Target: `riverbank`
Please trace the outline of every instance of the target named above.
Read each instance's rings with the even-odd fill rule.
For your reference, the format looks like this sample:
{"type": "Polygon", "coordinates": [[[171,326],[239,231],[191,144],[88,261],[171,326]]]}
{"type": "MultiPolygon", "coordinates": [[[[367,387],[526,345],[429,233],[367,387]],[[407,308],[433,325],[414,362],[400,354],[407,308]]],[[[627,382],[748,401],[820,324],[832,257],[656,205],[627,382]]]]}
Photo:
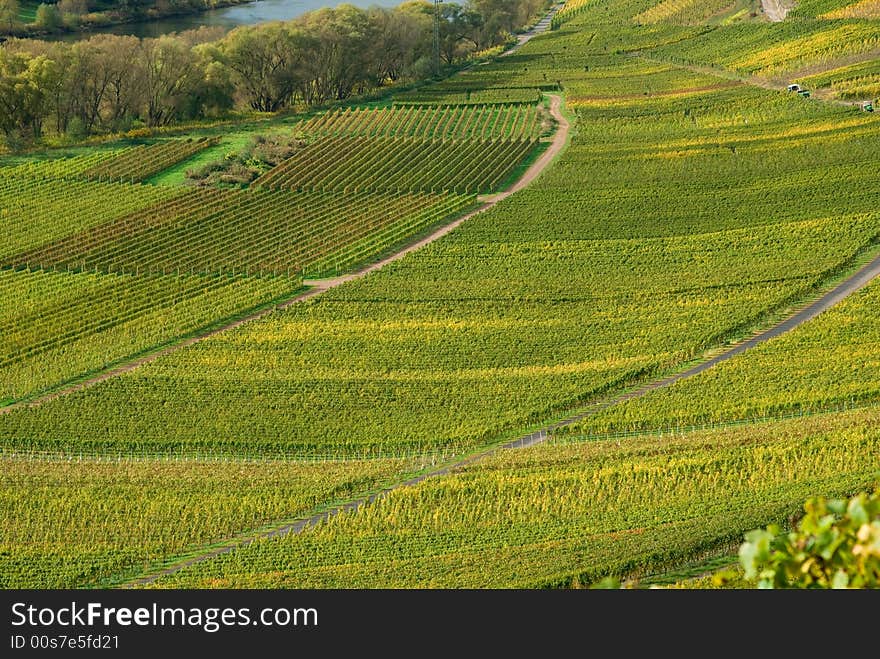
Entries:
{"type": "Polygon", "coordinates": [[[160,20],[197,16],[204,13],[257,2],[260,0],[202,0],[203,5],[172,6],[164,2],[155,4],[135,13],[125,13],[117,9],[92,12],[77,16],[70,14],[57,13],[53,19],[56,24],[49,26],[37,26],[36,22],[20,24],[12,30],[0,31],[0,39],[12,37],[23,38],[50,38],[80,34],[87,36],[105,31],[109,28],[135,24],[147,24],[160,20]]]}

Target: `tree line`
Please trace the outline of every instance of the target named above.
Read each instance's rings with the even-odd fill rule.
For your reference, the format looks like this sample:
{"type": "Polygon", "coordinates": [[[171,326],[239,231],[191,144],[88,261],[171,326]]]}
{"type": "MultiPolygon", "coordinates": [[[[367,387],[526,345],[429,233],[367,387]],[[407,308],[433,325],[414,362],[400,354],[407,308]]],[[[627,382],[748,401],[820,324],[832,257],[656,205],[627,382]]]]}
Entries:
{"type": "MultiPolygon", "coordinates": [[[[365,94],[391,84],[429,78],[433,73],[433,5],[425,0],[411,0],[396,7],[362,9],[346,4],[307,13],[291,21],[239,27],[225,35],[221,28],[204,28],[155,38],[103,35],[72,43],[11,39],[0,48],[0,128],[8,142],[38,140],[47,132],[77,138],[100,132],[115,132],[139,126],[160,127],[187,120],[220,116],[232,110],[276,112],[295,105],[314,106],[365,94]]],[[[547,5],[547,0],[467,0],[467,4],[447,3],[441,4],[440,56],[445,66],[457,65],[477,52],[504,43],[513,31],[527,23],[547,5]]]]}
{"type": "MultiPolygon", "coordinates": [[[[22,36],[86,29],[135,21],[149,20],[171,15],[192,14],[211,9],[248,2],[249,0],[43,0],[30,12],[21,0],[0,0],[0,34],[22,36]]],[[[35,3],[27,2],[32,8],[35,3]]]]}

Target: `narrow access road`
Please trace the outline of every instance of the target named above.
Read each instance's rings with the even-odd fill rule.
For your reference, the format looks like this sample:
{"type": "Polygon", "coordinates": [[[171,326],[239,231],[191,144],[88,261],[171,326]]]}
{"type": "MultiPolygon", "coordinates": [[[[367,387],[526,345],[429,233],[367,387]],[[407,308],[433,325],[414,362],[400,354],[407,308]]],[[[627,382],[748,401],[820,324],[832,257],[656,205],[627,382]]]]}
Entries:
{"type": "Polygon", "coordinates": [[[310,289],[281,303],[246,316],[224,325],[189,338],[101,373],[90,378],[29,401],[16,403],[0,409],[0,415],[25,407],[32,408],[58,398],[93,386],[110,379],[132,371],[142,366],[218,334],[231,330],[264,317],[276,310],[288,308],[294,304],[314,298],[324,292],[347,282],[359,279],[443,237],[474,216],[487,210],[528,185],[543,172],[550,163],[561,151],[567,142],[570,125],[561,112],[561,97],[553,94],[550,98],[550,113],[557,123],[557,129],[549,146],[544,152],[511,187],[500,193],[486,198],[478,208],[439,228],[424,238],[407,246],[387,257],[350,274],[335,278],[303,281],[310,289]]]}
{"type": "Polygon", "coordinates": [[[788,332],[813,319],[826,310],[834,306],[852,294],[865,287],[880,275],[880,256],[877,256],[851,276],[816,300],[777,323],[732,346],[720,353],[678,373],[653,381],[632,391],[604,400],[593,406],[588,410],[547,426],[541,430],[505,444],[503,448],[518,448],[530,446],[543,442],[554,430],[575,424],[596,412],[628,400],[639,398],[655,390],[667,387],[679,381],[699,374],[758,345],[788,332]]]}
{"type": "Polygon", "coordinates": [[[635,399],[684,379],[692,377],[755,346],[770,340],[802,325],[869,284],[880,275],[880,256],[879,255],[851,276],[813,302],[772,326],[691,367],[669,376],[651,382],[633,391],[609,397],[593,405],[586,411],[575,414],[497,447],[493,447],[360,498],[345,503],[309,517],[283,524],[273,529],[210,550],[143,577],[125,583],[123,587],[136,587],[150,584],[161,577],[169,575],[193,565],[247,545],[258,539],[279,537],[292,533],[296,534],[341,512],[356,510],[397,489],[418,484],[430,478],[442,476],[483,459],[502,449],[519,449],[537,445],[549,439],[556,429],[573,425],[599,411],[628,400],[635,399]]]}
{"type": "Polygon", "coordinates": [[[501,57],[507,56],[515,52],[526,43],[536,36],[548,30],[551,25],[553,17],[564,7],[564,3],[559,3],[552,8],[540,21],[527,31],[517,36],[517,43],[508,51],[502,53],[501,57]]]}

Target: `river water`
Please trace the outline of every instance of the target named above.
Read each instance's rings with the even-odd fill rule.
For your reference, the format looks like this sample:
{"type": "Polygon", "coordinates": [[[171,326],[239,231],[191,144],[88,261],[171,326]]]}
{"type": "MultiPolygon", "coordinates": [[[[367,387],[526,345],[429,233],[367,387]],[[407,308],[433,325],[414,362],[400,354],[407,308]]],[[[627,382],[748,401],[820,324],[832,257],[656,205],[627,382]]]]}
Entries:
{"type": "MultiPolygon", "coordinates": [[[[197,28],[203,25],[231,29],[240,25],[250,25],[270,21],[289,20],[309,11],[341,4],[343,0],[260,0],[249,3],[220,9],[210,10],[189,15],[170,17],[147,22],[125,24],[50,37],[57,40],[70,41],[86,38],[94,34],[105,33],[143,37],[155,37],[174,32],[197,28]]],[[[374,5],[389,7],[395,6],[404,0],[347,0],[348,4],[364,8],[374,5]]]]}

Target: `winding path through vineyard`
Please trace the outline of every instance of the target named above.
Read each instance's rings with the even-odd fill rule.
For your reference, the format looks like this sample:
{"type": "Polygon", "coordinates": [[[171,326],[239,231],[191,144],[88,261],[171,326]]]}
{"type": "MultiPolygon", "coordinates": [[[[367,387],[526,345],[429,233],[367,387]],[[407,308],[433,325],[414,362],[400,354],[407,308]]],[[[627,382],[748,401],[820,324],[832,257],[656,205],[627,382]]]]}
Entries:
{"type": "Polygon", "coordinates": [[[308,290],[292,298],[260,310],[208,331],[202,332],[157,351],[112,368],[92,377],[29,401],[16,403],[0,409],[0,415],[24,407],[35,407],[52,400],[90,387],[123,374],[213,336],[239,327],[245,324],[264,317],[272,312],[312,298],[341,284],[361,278],[445,236],[470,218],[491,208],[501,201],[527,186],[539,176],[563,149],[567,143],[570,125],[561,111],[561,96],[550,94],[550,113],[557,123],[557,128],[548,147],[514,184],[501,193],[484,197],[480,206],[455,220],[437,229],[425,237],[351,274],[334,278],[303,281],[308,290]]]}
{"type": "Polygon", "coordinates": [[[762,6],[765,14],[771,22],[780,22],[784,20],[791,7],[783,6],[783,3],[779,0],[762,0],[762,6]]]}
{"type": "MultiPolygon", "coordinates": [[[[713,356],[706,358],[696,365],[668,376],[654,380],[636,389],[601,400],[587,410],[548,425],[536,431],[495,447],[490,448],[357,499],[333,507],[309,517],[286,523],[242,540],[234,540],[125,584],[129,587],[147,585],[162,577],[249,544],[256,540],[283,536],[291,533],[296,534],[341,512],[353,510],[370,503],[396,489],[417,484],[429,478],[440,476],[478,461],[502,449],[522,448],[537,445],[547,440],[554,430],[574,424],[594,413],[625,401],[641,397],[652,391],[672,385],[676,382],[696,375],[753,347],[785,333],[809,321],[867,285],[880,275],[880,256],[876,256],[852,275],[808,305],[802,307],[782,320],[713,356]]],[[[417,248],[417,244],[379,263],[387,263],[417,248]]],[[[334,286],[363,274],[358,273],[332,281],[334,286]]],[[[515,186],[498,197],[510,196],[519,187],[515,186]]],[[[449,232],[453,224],[438,231],[449,232]]],[[[531,166],[530,173],[539,165],[540,161],[531,166]]],[[[526,185],[524,176],[517,185],[526,185]]],[[[558,97],[556,97],[556,111],[558,114],[558,97]]],[[[567,124],[561,124],[567,133],[567,124]]]]}

